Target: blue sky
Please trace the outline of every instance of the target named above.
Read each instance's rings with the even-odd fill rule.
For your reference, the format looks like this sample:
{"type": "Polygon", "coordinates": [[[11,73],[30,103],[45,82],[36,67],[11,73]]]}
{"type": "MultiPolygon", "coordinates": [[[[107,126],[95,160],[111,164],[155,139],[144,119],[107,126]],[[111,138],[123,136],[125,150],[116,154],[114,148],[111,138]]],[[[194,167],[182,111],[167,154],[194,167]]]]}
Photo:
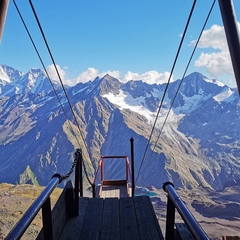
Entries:
{"type": "MultiPolygon", "coordinates": [[[[123,81],[134,79],[142,79],[150,83],[160,83],[166,81],[170,72],[193,1],[183,0],[162,1],[158,0],[123,0],[119,1],[113,0],[80,0],[76,1],[50,0],[32,0],[57,65],[64,81],[69,84],[91,80],[98,75],[109,73],[123,81]]],[[[201,72],[210,78],[216,78],[234,87],[235,83],[224,35],[218,2],[217,0],[215,6],[206,28],[205,32],[189,69],[188,73],[195,71],[201,72]]],[[[0,50],[0,63],[8,65],[26,73],[31,67],[43,69],[25,30],[12,1],[10,0],[6,22],[0,50]]],[[[174,80],[181,78],[193,48],[193,41],[197,39],[200,31],[213,1],[207,0],[197,1],[191,22],[174,73],[174,80]]],[[[51,61],[30,7],[28,0],[15,0],[19,8],[51,76],[55,79],[55,73],[51,65],[51,61]]],[[[238,21],[240,17],[240,0],[233,0],[238,21]]]]}

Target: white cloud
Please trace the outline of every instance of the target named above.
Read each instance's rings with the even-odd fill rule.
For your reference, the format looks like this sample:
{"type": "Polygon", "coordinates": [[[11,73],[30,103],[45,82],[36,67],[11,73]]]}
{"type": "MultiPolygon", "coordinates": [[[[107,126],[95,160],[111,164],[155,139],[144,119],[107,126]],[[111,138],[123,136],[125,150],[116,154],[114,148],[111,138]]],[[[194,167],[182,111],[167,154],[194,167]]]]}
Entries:
{"type": "Polygon", "coordinates": [[[126,82],[130,80],[141,80],[149,84],[155,84],[153,83],[160,84],[165,83],[168,81],[170,74],[169,72],[160,73],[156,71],[149,71],[145,73],[141,74],[135,73],[128,71],[121,80],[121,81],[126,82]]]}
{"type": "MultiPolygon", "coordinates": [[[[233,70],[229,52],[226,38],[225,34],[224,27],[216,25],[214,25],[209,29],[204,31],[198,45],[198,49],[204,49],[203,51],[195,62],[195,66],[204,68],[206,71],[214,77],[220,77],[224,75],[233,75],[233,70]]],[[[196,44],[196,39],[190,43],[192,45],[196,44]]],[[[238,23],[239,28],[240,30],[240,23],[238,23]]]]}
{"type": "MultiPolygon", "coordinates": [[[[209,48],[221,50],[227,50],[227,45],[225,33],[223,26],[213,25],[210,29],[203,31],[203,33],[199,42],[198,47],[199,48],[209,48]]],[[[197,41],[192,41],[192,43],[196,42],[197,41]]]]}
{"type": "MultiPolygon", "coordinates": [[[[56,70],[53,64],[52,64],[48,66],[47,65],[46,69],[51,80],[58,81],[59,81],[59,78],[56,70]]],[[[67,69],[66,67],[62,68],[58,65],[56,65],[57,69],[62,81],[63,81],[63,83],[66,78],[66,71],[63,69],[67,69]]]]}
{"type": "Polygon", "coordinates": [[[80,82],[85,83],[94,79],[98,76],[98,70],[94,68],[88,68],[87,70],[81,73],[78,77],[71,81],[74,83],[76,83],[72,85],[74,85],[80,82]]]}
{"type": "Polygon", "coordinates": [[[109,74],[111,76],[120,80],[121,76],[120,75],[120,71],[116,70],[112,71],[110,71],[104,72],[99,75],[101,77],[106,76],[104,75],[109,74]]]}
{"type": "MultiPolygon", "coordinates": [[[[119,78],[120,76],[120,72],[118,71],[108,71],[100,73],[99,72],[97,69],[93,68],[88,68],[87,70],[83,72],[76,78],[72,80],[71,81],[71,85],[74,85],[80,82],[85,83],[93,80],[97,77],[102,77],[106,75],[107,74],[111,75],[112,77],[119,78]]],[[[69,82],[70,84],[70,79],[69,82]]]]}
{"type": "MultiPolygon", "coordinates": [[[[141,80],[149,84],[160,84],[165,83],[168,81],[170,74],[169,72],[160,73],[156,71],[149,71],[145,73],[142,74],[136,73],[129,71],[123,76],[121,76],[121,74],[119,70],[111,71],[110,70],[103,72],[99,72],[99,70],[91,67],[84,71],[77,77],[73,79],[69,79],[67,76],[67,72],[68,68],[66,67],[62,68],[58,65],[57,64],[57,68],[62,80],[64,84],[71,86],[73,86],[80,82],[85,83],[89,81],[93,81],[96,77],[103,77],[107,74],[111,75],[111,76],[116,78],[120,81],[125,83],[126,82],[132,80],[141,80]]],[[[47,68],[48,73],[51,79],[59,82],[59,79],[55,69],[54,65],[49,65],[47,68]]]]}
{"type": "Polygon", "coordinates": [[[195,61],[195,66],[200,67],[202,67],[206,69],[208,73],[215,77],[219,77],[225,74],[231,74],[233,73],[232,66],[230,59],[229,53],[228,52],[220,51],[222,52],[206,53],[201,53],[200,57],[195,61]]]}

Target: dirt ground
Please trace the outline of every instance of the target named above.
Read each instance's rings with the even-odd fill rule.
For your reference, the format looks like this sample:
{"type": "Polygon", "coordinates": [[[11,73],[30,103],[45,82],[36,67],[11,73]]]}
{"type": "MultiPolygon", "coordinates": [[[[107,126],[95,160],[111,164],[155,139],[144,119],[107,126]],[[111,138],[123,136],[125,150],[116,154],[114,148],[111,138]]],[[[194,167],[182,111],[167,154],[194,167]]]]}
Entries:
{"type": "MultiPolygon", "coordinates": [[[[195,189],[190,191],[181,189],[177,191],[182,200],[184,201],[187,207],[203,229],[206,232],[210,239],[219,240],[224,236],[240,236],[240,188],[228,188],[221,192],[213,192],[209,193],[195,189]]],[[[152,191],[158,194],[151,197],[153,205],[161,227],[162,231],[165,236],[166,205],[167,199],[167,194],[163,190],[159,190],[151,188],[149,188],[150,193],[152,191]]],[[[176,222],[182,222],[181,218],[176,211],[176,222]]]]}
{"type": "MultiPolygon", "coordinates": [[[[15,185],[2,183],[0,186],[0,239],[4,239],[17,222],[41,192],[43,189],[43,187],[38,187],[31,185],[15,185]]],[[[22,239],[29,240],[35,239],[39,232],[42,226],[41,214],[39,213],[30,226],[27,230],[22,239]]],[[[60,189],[55,189],[51,197],[52,207],[55,203],[57,198],[60,194],[62,190],[60,189]]]]}

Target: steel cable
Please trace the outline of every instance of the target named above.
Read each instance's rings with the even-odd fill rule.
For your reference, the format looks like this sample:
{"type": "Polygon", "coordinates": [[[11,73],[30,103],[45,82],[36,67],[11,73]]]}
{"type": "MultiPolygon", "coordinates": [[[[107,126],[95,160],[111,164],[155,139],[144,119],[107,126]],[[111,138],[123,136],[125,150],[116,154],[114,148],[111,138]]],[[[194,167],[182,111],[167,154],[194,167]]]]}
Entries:
{"type": "Polygon", "coordinates": [[[143,157],[141,161],[139,169],[137,174],[136,181],[137,182],[139,176],[144,160],[146,156],[147,151],[155,128],[156,126],[157,121],[162,107],[163,101],[165,97],[170,81],[176,64],[180,51],[182,47],[183,41],[185,37],[188,27],[189,24],[192,16],[192,14],[194,10],[196,2],[196,0],[194,0],[187,22],[185,26],[184,32],[179,45],[174,61],[170,74],[169,78],[167,83],[161,100],[156,117],[150,134],[146,147],[144,152],[143,157]]]}
{"type": "MultiPolygon", "coordinates": [[[[16,0],[13,0],[13,2],[18,13],[28,35],[35,50],[40,61],[49,80],[54,92],[61,107],[63,112],[66,117],[69,127],[72,131],[73,134],[79,146],[81,146],[80,142],[79,141],[71,124],[70,120],[69,120],[65,110],[64,109],[60,99],[55,88],[44,63],[37,48],[25,22],[19,9],[15,1],[16,0]]],[[[92,165],[93,166],[87,146],[79,126],[74,112],[70,103],[70,101],[64,86],[61,79],[60,75],[56,67],[56,65],[51,53],[50,49],[46,41],[45,42],[49,51],[49,53],[51,57],[56,70],[63,89],[63,90],[68,101],[68,103],[72,112],[77,126],[84,143],[86,149],[90,159],[90,161],[92,165]]],[[[85,164],[83,161],[84,168],[84,172],[89,183],[90,183],[91,186],[92,184],[87,173],[85,164]]],[[[45,41],[46,39],[43,32],[41,31],[43,33],[44,39],[45,41]]],[[[40,23],[38,20],[37,22],[40,24],[40,23]]],[[[30,0],[30,4],[32,5],[31,2],[30,0]]],[[[36,11],[34,10],[33,10],[34,12],[36,11]]],[[[74,168],[73,165],[72,168],[74,168]]]]}
{"type": "MultiPolygon", "coordinates": [[[[74,133],[74,131],[71,124],[70,125],[70,120],[69,120],[65,110],[58,95],[53,83],[49,75],[45,65],[37,48],[26,24],[18,7],[15,1],[16,0],[13,0],[13,2],[21,20],[29,37],[32,44],[42,65],[47,76],[49,80],[53,90],[55,94],[63,112],[72,131],[74,133]]],[[[75,134],[74,135],[77,141],[79,146],[80,146],[78,139],[75,134]]]]}
{"type": "Polygon", "coordinates": [[[86,142],[84,138],[81,130],[76,117],[76,114],[75,114],[73,109],[69,98],[63,83],[59,72],[54,59],[48,43],[43,30],[36,12],[31,0],[29,0],[29,2],[36,20],[40,31],[44,40],[46,46],[52,61],[57,74],[63,90],[69,106],[75,121],[77,127],[79,131],[83,141],[85,147],[89,156],[90,160],[92,164],[93,165],[88,149],[86,142]]]}
{"type": "Polygon", "coordinates": [[[205,28],[212,11],[213,8],[215,4],[216,0],[214,0],[212,4],[208,14],[206,18],[200,33],[193,50],[191,55],[184,72],[179,84],[179,85],[173,99],[170,107],[164,121],[157,139],[154,146],[153,150],[151,154],[151,156],[149,160],[151,159],[153,151],[155,150],[157,143],[162,133],[164,127],[166,123],[168,117],[175,101],[182,84],[183,80],[185,77],[188,69],[193,57],[199,42],[203,32],[205,28]]]}

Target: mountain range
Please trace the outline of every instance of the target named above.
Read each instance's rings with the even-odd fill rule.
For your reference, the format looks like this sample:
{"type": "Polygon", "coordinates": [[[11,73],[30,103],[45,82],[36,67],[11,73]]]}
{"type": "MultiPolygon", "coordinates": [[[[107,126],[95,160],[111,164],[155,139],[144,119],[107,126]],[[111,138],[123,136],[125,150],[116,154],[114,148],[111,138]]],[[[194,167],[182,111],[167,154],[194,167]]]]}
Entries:
{"type": "MultiPolygon", "coordinates": [[[[124,83],[109,75],[70,87],[66,86],[66,91],[72,106],[72,111],[65,96],[60,84],[56,81],[51,83],[44,73],[39,69],[31,69],[27,74],[5,65],[0,65],[0,182],[17,183],[30,183],[44,185],[48,183],[54,173],[65,174],[71,166],[74,156],[75,149],[81,147],[83,151],[87,169],[93,179],[100,155],[130,155],[130,138],[134,138],[136,185],[141,186],[153,186],[160,189],[165,181],[172,181],[176,187],[194,188],[201,187],[218,190],[240,180],[240,136],[239,110],[240,104],[237,89],[231,88],[216,80],[210,79],[197,72],[192,73],[184,78],[170,83],[159,114],[154,132],[152,128],[167,84],[148,84],[142,81],[129,81],[124,83]],[[181,86],[176,98],[176,92],[181,82],[181,86]],[[71,111],[75,112],[77,125],[71,111]],[[84,148],[83,137],[88,149],[84,148]],[[168,121],[164,122],[168,113],[168,121]],[[149,140],[152,131],[152,136],[149,140]]],[[[116,176],[122,176],[120,165],[111,166],[112,173],[116,176]]]]}

